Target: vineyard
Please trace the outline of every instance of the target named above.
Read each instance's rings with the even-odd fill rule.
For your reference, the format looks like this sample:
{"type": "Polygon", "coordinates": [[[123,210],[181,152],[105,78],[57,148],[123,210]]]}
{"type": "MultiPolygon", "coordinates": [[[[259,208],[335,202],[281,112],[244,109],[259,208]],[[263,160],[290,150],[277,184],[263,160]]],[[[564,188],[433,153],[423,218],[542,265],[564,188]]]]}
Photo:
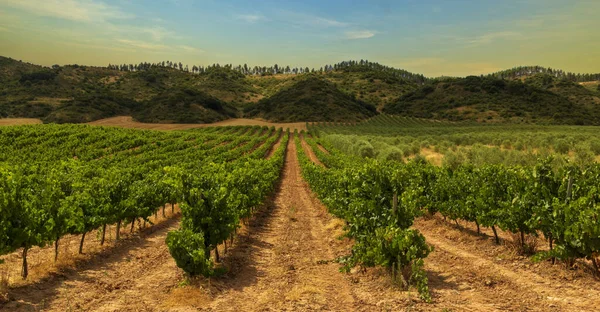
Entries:
{"type": "MultiPolygon", "coordinates": [[[[388,202],[383,211],[408,211],[410,215],[400,218],[404,223],[420,213],[434,214],[439,213],[446,219],[474,222],[479,235],[481,226],[492,228],[496,244],[500,243],[496,228],[518,235],[522,253],[536,253],[526,242],[525,235],[543,235],[550,249],[535,254],[534,259],[538,261],[548,259],[565,261],[572,267],[577,259],[591,260],[595,274],[599,276],[598,259],[600,251],[600,192],[600,166],[593,157],[599,154],[600,134],[597,128],[541,127],[478,126],[466,124],[440,123],[432,121],[382,116],[358,126],[355,131],[365,133],[393,133],[395,140],[421,145],[415,147],[416,155],[405,162],[402,158],[379,161],[371,159],[380,153],[386,154],[386,150],[374,152],[373,146],[378,146],[380,137],[374,136],[365,139],[347,138],[342,135],[329,135],[325,133],[348,133],[348,126],[316,127],[316,131],[332,141],[322,140],[331,152],[335,150],[334,146],[356,151],[357,158],[367,158],[361,164],[363,170],[371,167],[376,169],[358,181],[368,181],[367,177],[382,177],[374,183],[376,191],[365,192],[379,203],[388,202]],[[482,148],[492,150],[491,154],[498,153],[498,141],[506,151],[515,152],[510,147],[518,140],[527,147],[517,148],[530,157],[517,154],[518,161],[511,163],[509,156],[499,162],[494,159],[476,159],[481,156],[474,152],[462,161],[451,160],[450,150],[461,144],[489,144],[482,148]],[[420,154],[421,148],[435,148],[449,141],[454,143],[446,152],[442,167],[430,163],[420,154]],[[576,152],[573,158],[568,156],[574,145],[576,152]],[[346,144],[353,139],[358,141],[354,146],[346,144]],[[547,151],[540,151],[541,145],[546,145],[547,151]]],[[[323,161],[335,168],[348,162],[347,157],[323,153],[319,148],[313,148],[323,161]]],[[[342,193],[354,193],[345,180],[342,193]]],[[[343,177],[356,176],[347,172],[343,177]]]]}
{"type": "Polygon", "coordinates": [[[600,242],[600,166],[597,161],[598,129],[591,127],[477,124],[445,122],[381,115],[357,124],[324,123],[308,125],[306,133],[259,126],[225,126],[166,132],[79,125],[35,125],[0,127],[0,258],[3,275],[9,285],[3,309],[27,311],[29,306],[40,310],[90,309],[133,310],[165,310],[187,308],[214,310],[401,310],[499,310],[582,311],[596,305],[600,289],[597,283],[600,242]],[[59,269],[56,276],[43,272],[44,264],[74,256],[66,253],[90,254],[71,272],[59,269]],[[73,286],[81,291],[80,299],[71,298],[73,286]],[[98,253],[90,245],[107,245],[98,253]],[[30,253],[37,257],[32,266],[28,261],[30,253]],[[34,279],[27,279],[33,265],[34,279]],[[67,247],[76,240],[75,250],[67,247]]]}
{"type": "Polygon", "coordinates": [[[136,222],[149,222],[149,217],[158,213],[161,208],[164,217],[167,204],[173,210],[178,203],[183,216],[181,230],[172,233],[167,240],[172,254],[179,263],[205,261],[202,272],[189,271],[195,273],[209,274],[211,265],[207,258],[197,258],[208,254],[232,235],[241,219],[247,218],[273,188],[282,165],[285,143],[267,159],[265,158],[277,140],[287,140],[281,129],[257,127],[214,128],[175,133],[74,126],[9,127],[0,129],[2,136],[1,194],[0,251],[7,253],[20,249],[22,253],[21,277],[26,278],[28,274],[27,253],[32,248],[54,243],[57,258],[61,236],[81,234],[79,253],[83,250],[86,234],[101,228],[101,244],[104,244],[107,224],[116,224],[116,240],[119,240],[120,226],[125,223],[131,224],[132,231],[136,222]],[[181,255],[188,248],[201,249],[204,253],[191,260],[181,255]]]}

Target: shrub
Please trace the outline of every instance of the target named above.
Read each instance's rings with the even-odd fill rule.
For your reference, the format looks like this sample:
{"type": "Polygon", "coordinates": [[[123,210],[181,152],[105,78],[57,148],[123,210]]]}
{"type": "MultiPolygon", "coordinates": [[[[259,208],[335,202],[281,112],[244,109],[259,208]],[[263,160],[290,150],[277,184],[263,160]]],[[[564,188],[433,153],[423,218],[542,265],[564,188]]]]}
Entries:
{"type": "Polygon", "coordinates": [[[179,229],[168,233],[166,240],[170,253],[178,266],[191,276],[202,275],[207,277],[213,274],[212,263],[205,251],[204,237],[202,233],[196,233],[188,229],[179,229]]]}
{"type": "Polygon", "coordinates": [[[421,298],[426,301],[431,300],[427,283],[427,275],[423,268],[423,259],[433,250],[430,246],[426,244],[424,236],[419,231],[412,229],[404,229],[393,226],[375,229],[375,235],[368,236],[356,243],[353,249],[353,255],[349,264],[353,265],[357,262],[367,266],[374,266],[379,265],[387,267],[392,271],[392,275],[395,281],[405,288],[413,285],[417,288],[421,298]]]}
{"type": "Polygon", "coordinates": [[[380,153],[380,159],[386,160],[391,161],[389,160],[398,161],[402,161],[403,159],[403,151],[400,149],[396,147],[391,147],[387,149],[386,149],[380,153]]]}
{"type": "Polygon", "coordinates": [[[555,151],[562,154],[567,154],[569,151],[570,147],[568,142],[564,139],[558,139],[554,147],[555,151]]]}
{"type": "Polygon", "coordinates": [[[375,156],[375,151],[372,145],[367,141],[363,140],[359,140],[354,147],[354,151],[355,150],[357,155],[364,158],[374,158],[375,156]]]}
{"type": "Polygon", "coordinates": [[[600,141],[598,140],[592,140],[594,141],[590,141],[590,150],[596,155],[600,155],[600,141]]]}

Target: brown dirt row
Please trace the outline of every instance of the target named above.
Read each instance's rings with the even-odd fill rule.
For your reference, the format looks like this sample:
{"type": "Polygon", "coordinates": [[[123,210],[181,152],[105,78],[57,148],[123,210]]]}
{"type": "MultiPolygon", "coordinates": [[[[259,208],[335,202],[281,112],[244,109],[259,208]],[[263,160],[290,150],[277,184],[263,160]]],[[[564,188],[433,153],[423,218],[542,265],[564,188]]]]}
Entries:
{"type": "Polygon", "coordinates": [[[333,239],[326,230],[327,215],[321,207],[315,206],[311,198],[310,192],[300,176],[300,170],[294,142],[289,140],[286,161],[280,185],[272,202],[257,223],[250,230],[250,235],[231,252],[229,261],[237,264],[237,270],[231,270],[227,276],[211,282],[219,285],[220,292],[216,290],[201,309],[213,311],[242,311],[289,310],[304,311],[325,310],[346,311],[353,310],[355,306],[350,284],[343,274],[338,272],[338,265],[330,261],[335,257],[333,239]]]}
{"type": "Polygon", "coordinates": [[[176,206],[175,215],[171,216],[169,206],[167,218],[162,218],[160,211],[155,225],[129,234],[129,226],[122,227],[123,240],[114,243],[114,227],[107,234],[107,242],[104,247],[99,247],[99,237],[90,232],[86,237],[85,254],[81,256],[75,254],[78,248],[79,236],[62,239],[61,255],[57,266],[52,263],[53,247],[32,249],[29,259],[31,260],[31,276],[25,281],[18,280],[15,275],[20,271],[18,255],[9,255],[6,266],[12,270],[9,274],[14,277],[9,290],[10,301],[0,306],[1,311],[65,311],[80,310],[111,311],[138,310],[160,304],[160,294],[166,292],[169,287],[174,287],[181,276],[168,252],[164,241],[167,233],[178,226],[179,214],[176,206]],[[165,282],[170,279],[172,284],[165,282]]]}
{"type": "Polygon", "coordinates": [[[314,152],[311,147],[306,141],[303,136],[300,136],[301,142],[301,144],[303,148],[305,153],[309,158],[312,162],[320,166],[324,167],[324,165],[318,158],[314,152]]]}
{"type": "Polygon", "coordinates": [[[278,138],[275,142],[267,152],[265,156],[266,159],[270,159],[275,153],[279,148],[282,142],[283,136],[286,134],[282,131],[278,138]]]}
{"type": "Polygon", "coordinates": [[[322,145],[318,144],[317,145],[317,146],[321,152],[322,152],[328,155],[330,154],[328,150],[325,149],[322,145]]]}
{"type": "MultiPolygon", "coordinates": [[[[435,250],[426,260],[426,268],[450,281],[462,280],[458,285],[458,291],[464,300],[477,293],[481,293],[482,304],[493,310],[538,311],[592,311],[600,305],[600,283],[585,269],[566,270],[563,265],[552,265],[548,262],[534,263],[528,258],[520,256],[509,248],[495,244],[490,230],[483,229],[484,235],[477,235],[475,225],[467,224],[458,228],[437,218],[416,220],[414,227],[423,233],[428,243],[433,245],[435,250]]],[[[502,233],[505,243],[511,243],[506,233],[502,233]]]]}

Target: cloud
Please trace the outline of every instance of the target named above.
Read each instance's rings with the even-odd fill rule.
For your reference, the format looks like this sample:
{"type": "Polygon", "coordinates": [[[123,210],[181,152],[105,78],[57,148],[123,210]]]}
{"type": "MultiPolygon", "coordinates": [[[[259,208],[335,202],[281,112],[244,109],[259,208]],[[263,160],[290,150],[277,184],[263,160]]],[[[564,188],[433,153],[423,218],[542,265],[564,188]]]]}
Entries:
{"type": "Polygon", "coordinates": [[[339,27],[341,28],[350,26],[350,24],[345,22],[339,21],[334,19],[326,18],[315,15],[282,10],[275,15],[283,19],[282,21],[286,22],[291,24],[322,28],[335,27],[339,27]]]}
{"type": "Polygon", "coordinates": [[[376,35],[376,32],[368,30],[361,30],[359,31],[348,31],[344,33],[346,39],[354,40],[359,39],[367,39],[372,37],[376,35]]]}
{"type": "Polygon", "coordinates": [[[154,41],[162,41],[163,38],[168,37],[173,34],[173,33],[167,30],[162,27],[154,27],[152,28],[140,28],[138,29],[140,32],[149,34],[154,41]]]}
{"type": "Polygon", "coordinates": [[[1,4],[18,9],[23,10],[36,15],[43,16],[52,17],[81,22],[101,22],[113,19],[122,19],[134,17],[133,15],[125,13],[116,7],[108,5],[100,1],[94,0],[1,0],[1,4]]]}
{"type": "Polygon", "coordinates": [[[252,24],[260,21],[265,19],[264,16],[260,15],[250,14],[239,14],[235,16],[236,19],[244,21],[252,24]]]}
{"type": "Polygon", "coordinates": [[[314,26],[336,27],[345,27],[349,26],[349,24],[344,22],[341,22],[336,20],[318,17],[317,16],[313,16],[309,18],[308,17],[307,22],[310,24],[314,26]]]}
{"type": "Polygon", "coordinates": [[[490,43],[498,39],[516,39],[522,37],[521,33],[509,31],[503,31],[501,32],[493,32],[484,34],[467,39],[467,42],[473,45],[477,45],[486,44],[490,43]]]}
{"type": "Polygon", "coordinates": [[[165,45],[159,44],[149,43],[141,41],[132,40],[124,39],[118,39],[117,42],[118,42],[125,45],[146,50],[157,51],[162,51],[171,49],[170,47],[165,45]]]}
{"type": "Polygon", "coordinates": [[[190,52],[199,53],[205,52],[203,50],[193,47],[185,45],[178,45],[177,48],[186,52],[190,52]]]}
{"type": "Polygon", "coordinates": [[[135,40],[123,39],[118,39],[117,42],[128,47],[133,48],[141,49],[152,52],[172,52],[181,51],[189,53],[203,53],[204,51],[200,49],[191,46],[185,45],[170,46],[166,45],[135,40]]]}

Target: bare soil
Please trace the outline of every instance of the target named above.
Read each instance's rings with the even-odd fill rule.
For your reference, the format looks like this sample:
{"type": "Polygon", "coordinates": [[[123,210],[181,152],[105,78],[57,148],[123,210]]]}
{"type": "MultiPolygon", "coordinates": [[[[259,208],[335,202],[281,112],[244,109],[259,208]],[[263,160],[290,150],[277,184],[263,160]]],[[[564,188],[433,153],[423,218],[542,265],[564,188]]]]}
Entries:
{"type": "Polygon", "coordinates": [[[430,273],[430,285],[434,294],[434,301],[451,303],[450,307],[462,310],[469,310],[471,305],[475,310],[522,311],[595,311],[600,304],[600,283],[584,266],[570,270],[559,264],[553,265],[549,262],[533,263],[530,258],[521,256],[507,246],[511,241],[510,235],[503,232],[499,234],[504,244],[496,246],[491,229],[482,229],[482,235],[477,235],[475,224],[462,223],[458,227],[436,217],[416,220],[414,227],[424,234],[428,243],[434,246],[434,250],[426,260],[426,268],[430,273]],[[436,284],[442,279],[457,285],[452,289],[436,289],[436,284]],[[472,305],[478,303],[479,309],[472,305]]]}
{"type": "Polygon", "coordinates": [[[325,310],[346,311],[355,310],[355,303],[352,293],[351,285],[346,276],[338,271],[339,265],[332,261],[336,255],[336,248],[342,244],[334,242],[333,229],[326,226],[332,220],[323,207],[316,204],[301,176],[294,142],[290,139],[281,182],[273,199],[250,225],[247,235],[241,236],[238,243],[230,252],[226,261],[234,266],[226,276],[211,280],[211,295],[202,306],[198,306],[201,310],[218,311],[280,311],[285,310],[306,311],[325,310]]]}
{"type": "Polygon", "coordinates": [[[23,125],[36,124],[40,124],[43,122],[39,119],[33,118],[0,118],[0,126],[4,126],[23,125]]]}
{"type": "Polygon", "coordinates": [[[301,144],[305,152],[308,156],[311,161],[320,166],[324,167],[324,165],[318,158],[310,146],[302,136],[301,137],[301,144]]]}
{"type": "Polygon", "coordinates": [[[275,153],[279,148],[282,143],[283,136],[285,135],[284,132],[282,132],[276,141],[267,152],[267,153],[265,156],[266,159],[270,159],[275,153]]]}
{"type": "Polygon", "coordinates": [[[147,129],[156,130],[180,130],[218,126],[237,126],[241,125],[246,126],[252,126],[257,125],[262,126],[266,126],[293,130],[306,130],[306,123],[302,122],[292,123],[273,123],[259,120],[238,118],[236,119],[231,119],[209,124],[165,124],[143,123],[135,121],[129,116],[119,116],[99,120],[88,123],[92,125],[111,126],[127,128],[147,129]]]}
{"type": "Polygon", "coordinates": [[[178,226],[179,215],[177,209],[175,215],[162,218],[160,213],[156,224],[129,235],[129,226],[122,227],[123,240],[114,243],[114,227],[108,229],[107,235],[108,243],[103,247],[99,247],[99,237],[88,233],[83,256],[76,256],[80,236],[63,239],[62,260],[55,266],[52,261],[54,248],[38,248],[32,251],[28,257],[31,262],[31,276],[25,281],[18,280],[14,273],[18,274],[20,261],[17,253],[8,256],[6,266],[17,272],[8,272],[12,275],[9,293],[10,302],[0,306],[1,311],[90,311],[133,311],[152,310],[161,303],[161,299],[170,288],[175,287],[182,277],[169,253],[165,242],[166,234],[178,226]]]}

